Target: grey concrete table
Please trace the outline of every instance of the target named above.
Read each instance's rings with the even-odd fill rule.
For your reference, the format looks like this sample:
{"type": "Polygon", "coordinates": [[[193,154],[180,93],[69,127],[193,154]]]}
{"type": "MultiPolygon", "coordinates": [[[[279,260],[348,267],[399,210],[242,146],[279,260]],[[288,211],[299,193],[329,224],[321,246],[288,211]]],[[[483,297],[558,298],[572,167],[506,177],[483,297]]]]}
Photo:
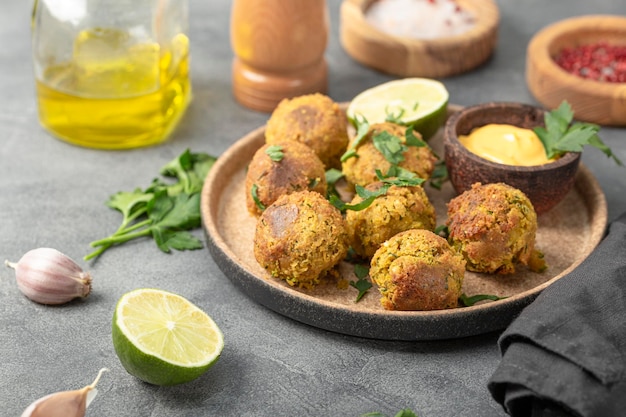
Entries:
{"type": "MultiPolygon", "coordinates": [[[[98,261],[84,266],[95,275],[94,291],[88,300],[59,308],[42,306],[25,299],[16,288],[12,269],[0,269],[0,416],[18,416],[31,401],[54,391],[79,388],[91,382],[100,368],[109,367],[99,386],[100,394],[88,411],[89,416],[195,416],[356,416],[376,410],[390,415],[407,406],[423,417],[504,416],[502,408],[492,400],[485,385],[500,359],[496,344],[498,333],[457,340],[413,343],[361,339],[311,328],[270,311],[239,291],[217,267],[207,250],[163,254],[147,239],[109,251],[98,261]],[[221,359],[207,374],[191,384],[165,388],[144,384],[123,371],[111,344],[110,324],[115,302],[125,292],[140,287],[155,287],[178,292],[199,305],[213,317],[225,333],[226,346],[221,359]]],[[[93,150],[72,146],[52,138],[38,126],[30,53],[30,2],[1,0],[0,27],[0,257],[15,260],[31,248],[51,246],[78,260],[89,251],[88,242],[108,234],[121,218],[103,204],[110,194],[148,184],[161,166],[187,148],[219,155],[245,133],[265,123],[269,115],[241,108],[231,96],[229,28],[229,0],[191,0],[190,15],[194,100],[179,129],[167,143],[156,147],[119,152],[93,150]]],[[[524,81],[525,51],[531,36],[545,25],[569,16],[600,13],[625,14],[626,8],[621,0],[572,1],[568,0],[499,0],[501,15],[500,37],[494,57],[484,66],[472,72],[443,80],[455,104],[466,105],[498,99],[534,103],[524,81]]],[[[347,101],[362,90],[392,78],[355,63],[341,48],[338,38],[340,0],[329,0],[331,36],[327,51],[330,73],[330,94],[336,101],[347,101]]],[[[626,209],[626,175],[599,152],[589,150],[582,159],[598,179],[607,196],[610,220],[626,209]]],[[[626,161],[626,130],[604,128],[602,138],[626,161]]]]}

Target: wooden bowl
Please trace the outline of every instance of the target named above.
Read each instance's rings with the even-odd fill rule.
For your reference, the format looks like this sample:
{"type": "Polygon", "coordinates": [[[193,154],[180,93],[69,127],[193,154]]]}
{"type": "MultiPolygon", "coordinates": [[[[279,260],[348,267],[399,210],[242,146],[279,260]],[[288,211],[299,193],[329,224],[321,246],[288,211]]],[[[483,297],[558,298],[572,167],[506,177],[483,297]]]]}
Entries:
{"type": "Polygon", "coordinates": [[[566,19],[548,26],[537,33],[531,40],[527,49],[526,78],[529,89],[536,99],[547,108],[557,108],[563,100],[567,100],[573,108],[576,119],[603,125],[626,126],[626,83],[615,83],[590,80],[571,74],[560,67],[554,59],[563,48],[603,41],[617,45],[626,45],[626,17],[603,15],[595,15],[566,19]]]}
{"type": "Polygon", "coordinates": [[[496,44],[499,20],[499,10],[494,0],[458,0],[458,5],[472,14],[477,21],[472,28],[463,34],[430,40],[412,39],[390,35],[375,28],[365,19],[365,11],[377,0],[344,0],[340,12],[340,39],[343,47],[350,56],[360,63],[386,73],[403,77],[413,77],[442,78],[469,71],[483,63],[490,57],[496,44]]]}
{"type": "Polygon", "coordinates": [[[568,153],[557,160],[543,165],[531,166],[515,166],[496,163],[482,158],[468,150],[459,140],[457,136],[469,134],[475,128],[494,123],[502,123],[530,129],[544,124],[544,109],[526,104],[493,102],[467,107],[451,115],[444,127],[444,150],[445,160],[451,182],[456,192],[461,193],[470,189],[475,182],[487,183],[504,182],[524,192],[529,197],[538,215],[547,212],[560,202],[572,190],[580,161],[581,153],[568,153]]]}

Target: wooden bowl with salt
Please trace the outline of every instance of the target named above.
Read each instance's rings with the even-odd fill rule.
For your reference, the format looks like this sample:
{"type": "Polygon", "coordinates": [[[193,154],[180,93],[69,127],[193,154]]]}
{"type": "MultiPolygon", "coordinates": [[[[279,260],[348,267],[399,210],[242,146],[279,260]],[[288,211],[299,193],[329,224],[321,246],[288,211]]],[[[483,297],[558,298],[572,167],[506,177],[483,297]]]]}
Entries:
{"type": "MultiPolygon", "coordinates": [[[[395,14],[381,17],[390,23],[382,28],[379,14],[374,22],[373,9],[393,0],[344,0],[341,6],[340,21],[340,38],[342,46],[351,57],[362,64],[388,74],[404,77],[416,77],[441,78],[455,75],[469,71],[484,63],[492,54],[496,44],[500,17],[498,8],[494,0],[457,0],[456,13],[465,17],[461,18],[452,14],[452,18],[441,22],[451,26],[448,31],[444,26],[439,32],[437,25],[438,16],[434,12],[426,17],[427,24],[413,23],[409,26],[415,29],[424,28],[431,32],[426,34],[400,33],[401,22],[393,19],[403,18],[395,14]],[[458,33],[460,29],[459,24],[464,26],[462,32],[458,33]],[[464,20],[468,15],[471,22],[464,20]]],[[[406,19],[412,18],[410,11],[405,7],[406,19]]],[[[438,0],[442,7],[451,2],[438,0]]]]}
{"type": "MultiPolygon", "coordinates": [[[[626,82],[599,81],[571,73],[557,63],[559,56],[564,50],[602,44],[626,48],[626,16],[593,15],[566,19],[545,27],[532,38],[527,48],[526,79],[530,91],[541,104],[550,109],[557,108],[563,100],[567,100],[574,111],[576,119],[601,125],[626,126],[626,82]]],[[[622,71],[626,75],[626,67],[622,71]]]]}

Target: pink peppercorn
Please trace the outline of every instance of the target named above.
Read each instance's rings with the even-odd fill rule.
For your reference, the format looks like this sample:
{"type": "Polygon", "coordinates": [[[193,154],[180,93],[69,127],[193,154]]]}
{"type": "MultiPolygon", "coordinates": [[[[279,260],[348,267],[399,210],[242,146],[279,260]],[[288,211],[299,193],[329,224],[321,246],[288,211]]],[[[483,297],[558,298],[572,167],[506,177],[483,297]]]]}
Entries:
{"type": "Polygon", "coordinates": [[[626,46],[612,45],[606,42],[598,42],[564,49],[555,57],[555,62],[566,71],[574,75],[587,79],[605,82],[614,82],[619,83],[626,82],[626,46]]]}

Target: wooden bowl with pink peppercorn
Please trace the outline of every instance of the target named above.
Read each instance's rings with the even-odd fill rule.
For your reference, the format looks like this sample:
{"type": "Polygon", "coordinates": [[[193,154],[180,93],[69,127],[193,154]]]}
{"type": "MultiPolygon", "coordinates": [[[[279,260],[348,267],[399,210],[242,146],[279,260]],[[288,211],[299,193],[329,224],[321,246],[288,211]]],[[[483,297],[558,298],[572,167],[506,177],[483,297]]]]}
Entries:
{"type": "Polygon", "coordinates": [[[604,125],[626,126],[626,16],[592,15],[571,18],[559,21],[540,30],[531,40],[527,49],[526,80],[530,91],[539,102],[548,108],[555,108],[564,100],[570,103],[578,120],[604,125]]]}
{"type": "Polygon", "coordinates": [[[340,38],[342,46],[351,57],[362,64],[382,72],[402,77],[442,78],[470,71],[482,64],[492,55],[497,41],[499,21],[499,10],[495,0],[343,0],[340,13],[340,38]]]}

